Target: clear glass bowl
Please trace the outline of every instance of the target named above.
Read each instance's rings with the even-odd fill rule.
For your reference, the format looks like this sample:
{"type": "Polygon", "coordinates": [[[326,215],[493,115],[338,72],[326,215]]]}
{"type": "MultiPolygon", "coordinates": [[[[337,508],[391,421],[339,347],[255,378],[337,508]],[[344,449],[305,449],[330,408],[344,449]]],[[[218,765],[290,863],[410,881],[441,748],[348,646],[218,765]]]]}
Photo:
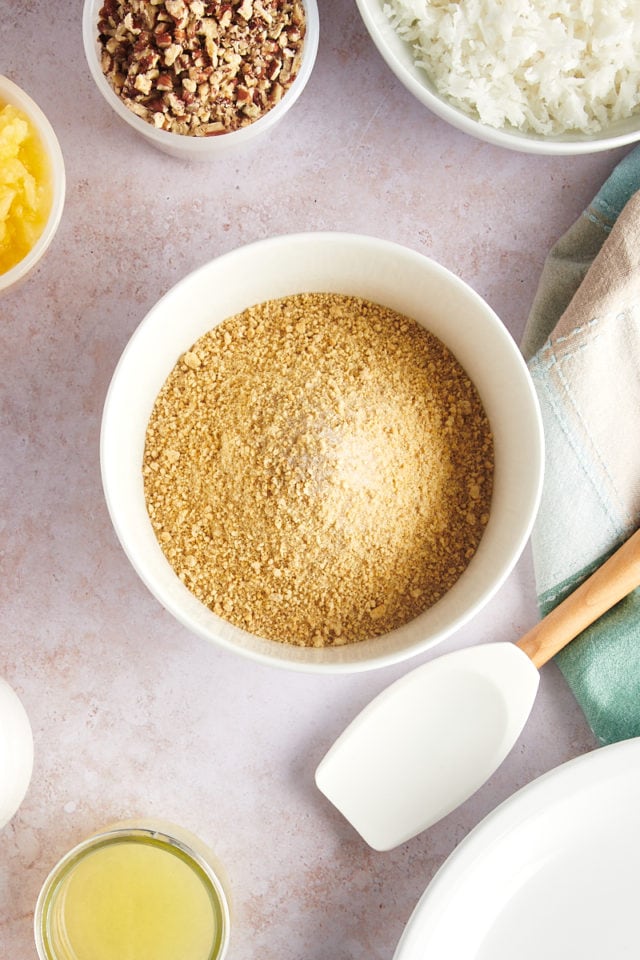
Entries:
{"type": "Polygon", "coordinates": [[[37,901],[34,919],[35,942],[40,960],[119,960],[123,952],[134,960],[152,956],[157,960],[222,960],[228,948],[230,925],[229,906],[221,869],[210,850],[195,836],[174,825],[151,821],[129,821],[111,825],[73,848],[58,862],[45,881],[37,901]]]}

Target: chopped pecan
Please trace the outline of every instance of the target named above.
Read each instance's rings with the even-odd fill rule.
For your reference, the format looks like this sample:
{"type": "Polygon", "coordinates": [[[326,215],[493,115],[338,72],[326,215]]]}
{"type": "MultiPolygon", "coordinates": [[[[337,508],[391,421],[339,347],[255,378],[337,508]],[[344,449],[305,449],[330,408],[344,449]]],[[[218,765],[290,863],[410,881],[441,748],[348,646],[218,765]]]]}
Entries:
{"type": "Polygon", "coordinates": [[[280,100],[297,76],[302,56],[306,27],[303,0],[197,0],[104,0],[97,22],[103,72],[125,104],[153,126],[176,133],[197,136],[211,136],[235,130],[259,118],[280,100]]]}

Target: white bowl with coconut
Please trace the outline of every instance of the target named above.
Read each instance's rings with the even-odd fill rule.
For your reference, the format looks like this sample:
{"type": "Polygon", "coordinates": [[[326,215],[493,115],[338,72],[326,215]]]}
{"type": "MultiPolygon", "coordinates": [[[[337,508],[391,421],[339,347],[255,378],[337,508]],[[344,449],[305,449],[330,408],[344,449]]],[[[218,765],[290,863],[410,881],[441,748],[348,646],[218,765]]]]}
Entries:
{"type": "Polygon", "coordinates": [[[435,114],[462,131],[481,140],[521,152],[551,155],[587,154],[620,147],[640,140],[640,24],[636,0],[622,0],[606,5],[587,0],[512,0],[508,4],[489,0],[356,0],[365,26],[384,60],[406,88],[435,114]]]}

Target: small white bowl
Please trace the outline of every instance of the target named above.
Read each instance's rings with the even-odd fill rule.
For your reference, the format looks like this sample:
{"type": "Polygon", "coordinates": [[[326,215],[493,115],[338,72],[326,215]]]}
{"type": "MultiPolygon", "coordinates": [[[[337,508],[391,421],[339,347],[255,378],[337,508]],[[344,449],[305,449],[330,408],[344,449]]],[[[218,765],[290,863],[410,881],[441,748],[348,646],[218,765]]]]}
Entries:
{"type": "Polygon", "coordinates": [[[209,137],[198,137],[173,133],[155,128],[149,123],[132,112],[119,97],[103,73],[97,33],[98,14],[105,0],[85,0],[83,12],[83,38],[85,54],[91,74],[102,96],[119,117],[157,149],[176,158],[191,161],[212,161],[255,143],[256,139],[268,134],[292,107],[303,91],[310,77],[316,58],[319,40],[319,18],[316,0],[303,0],[306,17],[306,29],[300,70],[295,80],[278,103],[266,113],[250,124],[235,131],[209,137]]]}
{"type": "Polygon", "coordinates": [[[66,180],[64,161],[59,142],[51,125],[42,111],[27,93],[5,76],[0,75],[0,108],[9,103],[23,112],[33,125],[48,156],[52,186],[52,199],[50,212],[41,234],[35,244],[22,260],[0,275],[0,292],[8,289],[23,279],[41,259],[50,245],[59,226],[65,202],[66,180]]]}
{"type": "Polygon", "coordinates": [[[410,45],[401,39],[383,11],[383,0],[356,0],[363,22],[380,54],[392,71],[408,91],[435,114],[456,128],[482,141],[524,153],[550,155],[576,155],[600,152],[630,144],[640,140],[640,114],[613,124],[597,134],[568,133],[554,137],[522,132],[512,127],[495,128],[486,124],[464,112],[436,91],[425,70],[416,66],[410,45]]]}
{"type": "Polygon", "coordinates": [[[172,288],[149,312],[129,341],[113,375],[104,406],[100,451],[103,488],[114,528],[131,563],[154,596],[190,631],[226,648],[271,665],[318,672],[361,671],[398,662],[425,651],[458,629],[483,607],[509,575],[527,542],[539,502],[543,471],[543,438],[537,398],[525,364],[513,339],[491,308],[467,285],[443,267],[406,247],[371,237],[338,233],[314,233],[271,238],[234,250],[197,269],[172,288]],[[142,476],[142,462],[147,424],[157,395],[180,355],[208,330],[251,305],[297,293],[327,292],[364,297],[417,319],[450,348],[477,387],[494,434],[495,478],[490,518],[475,556],[454,587],[435,605],[404,626],[385,635],[357,643],[322,648],[300,647],[256,637],[216,616],[183,585],[161,551],[147,513],[142,476]]]}
{"type": "Polygon", "coordinates": [[[33,772],[34,754],[33,734],[29,718],[19,697],[7,681],[0,677],[0,770],[2,774],[0,778],[0,832],[17,812],[27,793],[33,772]]]}

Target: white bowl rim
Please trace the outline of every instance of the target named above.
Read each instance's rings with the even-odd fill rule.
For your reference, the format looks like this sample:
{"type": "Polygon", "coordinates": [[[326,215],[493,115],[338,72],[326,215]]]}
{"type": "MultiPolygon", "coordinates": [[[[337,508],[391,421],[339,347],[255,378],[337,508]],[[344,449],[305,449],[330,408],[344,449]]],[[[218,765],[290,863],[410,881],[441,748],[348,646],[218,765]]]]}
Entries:
{"type": "Polygon", "coordinates": [[[318,51],[320,27],[317,0],[302,0],[305,7],[306,21],[306,33],[300,69],[295,80],[278,103],[267,112],[248,125],[237,130],[211,137],[198,137],[178,134],[156,128],[128,108],[116,93],[102,71],[97,51],[96,18],[99,9],[105,0],[84,0],[82,24],[84,50],[88,67],[98,89],[109,106],[134,130],[162,150],[170,151],[175,156],[183,152],[185,156],[206,158],[249,143],[261,134],[269,131],[291,108],[302,93],[311,75],[318,51]]]}
{"type": "Polygon", "coordinates": [[[0,106],[9,102],[19,108],[33,123],[49,158],[53,188],[51,209],[41,235],[26,256],[6,272],[0,274],[0,292],[8,289],[24,277],[44,255],[51,243],[60,223],[65,202],[66,186],[66,176],[64,160],[60,144],[51,124],[42,110],[26,92],[7,76],[0,74],[0,106]]]}
{"type": "Polygon", "coordinates": [[[115,533],[127,557],[139,577],[159,603],[186,629],[213,644],[267,665],[294,671],[328,674],[363,672],[400,663],[427,651],[450,636],[471,620],[492,599],[515,567],[529,539],[541,499],[544,469],[544,436],[539,402],[524,359],[507,329],[492,309],[466,282],[432,259],[401,244],[369,235],[335,231],[319,231],[271,236],[227,251],[197,267],[172,286],[151,308],[134,331],[121,354],[111,379],[104,402],[100,440],[101,475],[105,500],[115,533]],[[135,544],[122,525],[110,491],[110,472],[113,468],[108,459],[116,438],[112,421],[112,407],[120,389],[120,374],[129,357],[154,323],[157,310],[184,287],[216,265],[221,271],[231,259],[258,254],[263,249],[318,244],[358,244],[373,251],[393,253],[420,264],[445,278],[479,305],[497,337],[508,350],[515,369],[519,371],[520,387],[528,405],[527,413],[531,430],[531,447],[526,479],[529,485],[525,511],[513,523],[519,529],[507,558],[502,564],[491,584],[477,601],[426,638],[389,653],[375,654],[365,659],[346,659],[345,655],[383,638],[342,646],[316,649],[263,640],[275,653],[269,654],[243,648],[221,636],[214,636],[191,621],[180,607],[158,591],[154,582],[137,560],[135,544]],[[325,658],[335,653],[336,659],[325,658]]]}
{"type": "MultiPolygon", "coordinates": [[[[432,112],[455,128],[477,139],[519,152],[550,156],[570,156],[601,152],[632,144],[640,140],[640,115],[637,129],[627,133],[608,135],[568,134],[564,137],[548,137],[511,130],[507,128],[494,128],[469,115],[442,97],[428,86],[425,74],[425,82],[420,82],[414,73],[398,58],[385,41],[376,18],[372,12],[372,0],[355,0],[362,19],[373,42],[386,64],[410,93],[432,112]]],[[[403,44],[402,40],[398,37],[398,43],[403,44]]],[[[389,23],[389,31],[394,30],[389,23]]]]}

